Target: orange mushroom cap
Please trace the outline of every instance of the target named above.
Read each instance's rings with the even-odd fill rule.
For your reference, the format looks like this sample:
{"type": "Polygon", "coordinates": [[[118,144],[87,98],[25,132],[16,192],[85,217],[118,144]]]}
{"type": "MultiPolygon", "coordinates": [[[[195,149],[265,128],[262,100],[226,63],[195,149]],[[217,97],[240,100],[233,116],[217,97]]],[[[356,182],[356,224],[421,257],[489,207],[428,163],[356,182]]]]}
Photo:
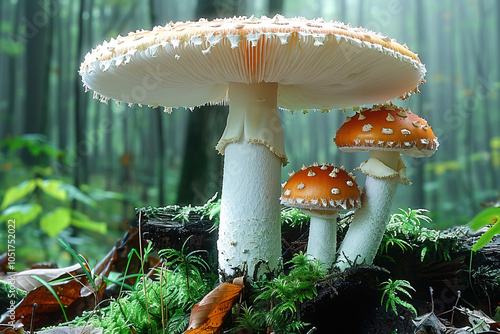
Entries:
{"type": "Polygon", "coordinates": [[[289,179],[284,185],[282,195],[280,199],[282,204],[293,207],[314,210],[326,210],[333,211],[351,209],[360,206],[360,193],[354,177],[351,173],[347,173],[344,167],[338,168],[332,165],[323,164],[323,165],[304,167],[300,171],[293,173],[289,179]]]}
{"type": "Polygon", "coordinates": [[[417,157],[430,156],[435,153],[439,145],[438,141],[427,121],[412,112],[408,109],[404,109],[393,105],[377,107],[363,109],[353,117],[348,117],[345,122],[337,132],[334,141],[342,151],[360,151],[373,150],[398,151],[404,155],[417,157]]]}

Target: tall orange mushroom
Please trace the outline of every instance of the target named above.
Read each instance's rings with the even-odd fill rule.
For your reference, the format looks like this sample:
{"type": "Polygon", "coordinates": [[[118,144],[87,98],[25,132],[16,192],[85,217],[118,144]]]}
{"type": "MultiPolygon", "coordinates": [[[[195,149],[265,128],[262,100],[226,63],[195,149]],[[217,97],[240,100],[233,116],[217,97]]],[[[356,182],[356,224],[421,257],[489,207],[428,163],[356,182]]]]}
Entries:
{"type": "Polygon", "coordinates": [[[398,183],[411,184],[405,174],[405,167],[400,155],[419,157],[431,156],[437,150],[439,143],[432,130],[425,120],[410,111],[393,105],[386,105],[363,109],[353,117],[348,117],[346,121],[337,132],[334,140],[340,150],[348,152],[361,151],[370,151],[370,159],[361,166],[362,172],[367,175],[363,190],[361,208],[355,213],[351,224],[339,250],[339,268],[345,269],[354,261],[371,264],[380,245],[385,229],[391,206],[398,183]]]}

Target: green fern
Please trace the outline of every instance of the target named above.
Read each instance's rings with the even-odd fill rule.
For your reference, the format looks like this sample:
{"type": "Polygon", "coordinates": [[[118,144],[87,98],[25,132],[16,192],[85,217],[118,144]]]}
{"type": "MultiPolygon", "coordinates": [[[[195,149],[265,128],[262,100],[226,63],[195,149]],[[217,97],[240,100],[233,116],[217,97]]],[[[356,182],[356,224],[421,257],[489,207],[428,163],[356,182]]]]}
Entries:
{"type": "Polygon", "coordinates": [[[299,309],[299,305],[304,302],[313,298],[317,295],[317,283],[327,277],[327,271],[321,263],[307,255],[301,253],[295,255],[291,261],[286,264],[291,265],[291,269],[288,275],[282,274],[272,280],[261,283],[257,283],[253,288],[257,291],[253,304],[256,309],[252,310],[250,314],[245,314],[245,322],[260,320],[251,324],[252,328],[268,328],[277,333],[299,333],[307,324],[300,320],[299,309]],[[259,314],[259,316],[252,316],[252,314],[259,314]],[[264,323],[260,322],[264,318],[264,323]]]}
{"type": "Polygon", "coordinates": [[[394,313],[397,314],[397,305],[400,305],[409,309],[413,311],[417,316],[417,311],[410,303],[403,300],[398,296],[398,293],[401,293],[405,295],[410,298],[412,298],[410,293],[407,290],[409,289],[415,291],[408,281],[404,280],[399,280],[393,281],[389,279],[385,282],[381,283],[381,289],[383,292],[381,299],[381,304],[384,304],[384,298],[385,300],[385,306],[386,312],[390,306],[394,313]]]}
{"type": "Polygon", "coordinates": [[[294,227],[305,223],[309,223],[310,219],[310,217],[302,212],[300,209],[292,208],[285,208],[281,210],[281,223],[284,225],[289,225],[290,227],[294,227]]]}
{"type": "Polygon", "coordinates": [[[410,249],[418,252],[422,263],[426,257],[433,257],[438,260],[451,260],[451,251],[460,249],[462,246],[459,240],[466,232],[465,228],[458,228],[447,231],[442,231],[434,230],[420,225],[424,222],[431,223],[432,219],[427,215],[429,211],[425,209],[400,209],[400,212],[393,214],[387,226],[385,234],[379,250],[380,254],[388,253],[390,247],[397,246],[406,251],[410,249]]]}
{"type": "Polygon", "coordinates": [[[166,333],[177,334],[183,333],[187,327],[192,307],[211,291],[217,280],[217,276],[209,272],[209,268],[205,261],[198,256],[198,251],[185,253],[185,243],[180,251],[174,250],[166,250],[159,252],[167,258],[168,268],[162,268],[157,270],[158,279],[154,281],[146,277],[140,280],[134,290],[129,292],[123,297],[113,302],[99,313],[86,313],[71,325],[77,326],[91,323],[95,327],[104,327],[106,333],[157,333],[163,331],[163,324],[166,333]]]}

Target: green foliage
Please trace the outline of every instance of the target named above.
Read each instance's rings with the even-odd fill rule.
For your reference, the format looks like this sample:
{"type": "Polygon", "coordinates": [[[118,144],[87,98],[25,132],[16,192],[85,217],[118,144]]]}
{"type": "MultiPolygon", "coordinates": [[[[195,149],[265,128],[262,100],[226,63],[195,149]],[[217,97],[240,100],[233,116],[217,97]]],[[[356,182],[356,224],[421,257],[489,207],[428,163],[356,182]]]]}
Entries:
{"type": "Polygon", "coordinates": [[[410,303],[405,301],[400,298],[398,294],[401,293],[405,295],[411,299],[411,294],[406,290],[415,290],[408,281],[404,280],[398,280],[392,281],[392,279],[388,279],[387,281],[380,284],[383,292],[381,299],[381,304],[384,304],[384,298],[385,300],[385,306],[386,312],[390,306],[393,311],[396,315],[398,314],[396,305],[400,305],[409,309],[417,315],[417,311],[410,303]]]}
{"type": "Polygon", "coordinates": [[[487,226],[492,225],[480,238],[473,246],[472,249],[474,252],[482,248],[489,243],[494,236],[500,234],[500,207],[490,207],[485,209],[476,215],[472,220],[470,224],[470,228],[476,231],[483,227],[487,226]]]}
{"type": "Polygon", "coordinates": [[[185,253],[185,246],[189,239],[189,237],[184,243],[181,250],[167,249],[159,251],[159,255],[167,259],[166,266],[174,268],[174,273],[185,279],[185,283],[186,289],[181,289],[177,291],[178,300],[182,302],[183,305],[187,305],[194,296],[199,296],[200,292],[199,289],[205,290],[203,286],[204,280],[202,273],[204,271],[209,271],[209,266],[198,254],[205,251],[196,250],[189,253],[185,253]]]}
{"type": "Polygon", "coordinates": [[[7,190],[2,202],[0,209],[4,210],[12,204],[22,199],[32,193],[33,193],[36,188],[37,183],[36,180],[29,180],[23,182],[16,186],[12,187],[7,190]]]}
{"type": "MultiPolygon", "coordinates": [[[[95,194],[89,191],[88,194],[61,179],[55,178],[51,167],[36,166],[30,170],[32,174],[30,178],[6,189],[0,205],[0,223],[13,219],[18,227],[32,223],[37,223],[36,229],[40,229],[49,237],[54,237],[64,230],[71,226],[105,234],[108,228],[106,223],[93,220],[83,213],[70,208],[71,202],[75,201],[96,208],[96,199],[91,197],[95,194]]],[[[0,147],[5,147],[11,152],[21,149],[25,149],[33,156],[43,155],[64,162],[64,153],[56,149],[46,141],[44,136],[36,135],[26,135],[0,141],[0,147]]],[[[102,192],[95,196],[99,199],[110,196],[110,192],[102,192]]]]}
{"type": "Polygon", "coordinates": [[[107,223],[94,221],[84,214],[78,211],[69,208],[71,199],[75,199],[86,204],[94,204],[93,200],[71,185],[63,183],[61,180],[47,179],[36,177],[8,189],[3,199],[1,207],[3,210],[0,216],[0,222],[4,222],[8,220],[15,220],[19,226],[38,220],[41,228],[44,233],[50,237],[54,237],[70,226],[75,226],[84,229],[89,229],[98,232],[106,233],[107,227],[107,223]]]}
{"type": "Polygon", "coordinates": [[[288,225],[292,227],[306,223],[309,223],[310,219],[310,217],[302,212],[300,209],[294,208],[290,208],[286,207],[281,210],[281,221],[282,225],[288,225]]]}
{"type": "Polygon", "coordinates": [[[106,333],[157,333],[164,329],[165,333],[179,334],[184,332],[188,325],[191,308],[211,291],[217,280],[217,276],[207,272],[209,266],[193,252],[185,255],[184,248],[180,251],[172,250],[165,250],[161,253],[167,256],[170,269],[163,268],[159,270],[154,281],[146,277],[139,280],[133,291],[128,291],[125,296],[113,302],[107,307],[96,313],[92,312],[85,313],[82,317],[73,322],[71,326],[79,326],[90,323],[96,327],[103,327],[106,333]]]}
{"type": "Polygon", "coordinates": [[[409,210],[400,209],[401,213],[396,213],[392,215],[386,229],[379,251],[380,254],[387,253],[389,248],[393,246],[399,246],[403,252],[409,249],[415,250],[420,252],[420,257],[422,262],[428,255],[439,259],[450,260],[450,251],[461,247],[458,240],[461,235],[465,234],[465,230],[461,228],[448,231],[440,231],[431,229],[421,226],[421,222],[431,223],[433,221],[426,214],[429,210],[421,209],[407,209],[409,210]]]}
{"type": "Polygon", "coordinates": [[[293,259],[287,264],[291,264],[291,269],[288,275],[280,274],[277,278],[267,281],[261,282],[257,282],[253,288],[255,289],[254,304],[253,308],[246,308],[241,316],[237,321],[240,325],[236,328],[244,328],[241,326],[247,326],[254,329],[259,332],[268,327],[276,333],[299,333],[307,324],[300,320],[299,305],[304,302],[313,298],[317,295],[317,290],[316,285],[327,277],[327,271],[323,265],[317,260],[311,258],[310,256],[301,253],[295,255],[293,259]]]}
{"type": "Polygon", "coordinates": [[[36,157],[41,155],[45,155],[54,158],[64,160],[64,152],[55,148],[46,140],[45,136],[38,134],[24,134],[24,135],[2,140],[0,142],[0,147],[6,147],[10,151],[16,151],[23,148],[27,149],[32,156],[36,157]]]}

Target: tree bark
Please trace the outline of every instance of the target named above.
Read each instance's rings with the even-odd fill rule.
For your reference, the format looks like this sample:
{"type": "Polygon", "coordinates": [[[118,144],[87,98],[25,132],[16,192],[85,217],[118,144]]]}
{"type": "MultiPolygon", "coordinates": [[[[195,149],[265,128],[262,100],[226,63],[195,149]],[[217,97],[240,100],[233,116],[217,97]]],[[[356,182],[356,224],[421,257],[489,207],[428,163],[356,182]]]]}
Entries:
{"type": "MultiPolygon", "coordinates": [[[[415,170],[415,172],[412,177],[412,206],[420,208],[425,206],[424,179],[424,174],[425,172],[423,163],[414,160],[415,162],[411,168],[415,170]]],[[[426,22],[425,0],[416,1],[417,27],[417,42],[420,59],[425,62],[426,56],[425,51],[426,47],[425,46],[427,34],[426,27],[426,22]]],[[[418,99],[417,109],[416,113],[421,117],[425,118],[425,106],[428,100],[426,94],[419,94],[418,99]]]]}
{"type": "Polygon", "coordinates": [[[24,1],[25,17],[23,22],[26,26],[25,39],[26,37],[26,69],[29,77],[26,82],[26,103],[24,123],[24,133],[38,133],[47,134],[47,126],[46,122],[47,118],[48,94],[49,88],[47,84],[50,66],[51,45],[50,41],[52,29],[52,16],[48,7],[54,5],[53,1],[33,4],[29,1],[24,1]]]}
{"type": "MultiPolygon", "coordinates": [[[[227,112],[227,108],[220,106],[202,106],[197,108],[189,114],[186,132],[186,140],[180,180],[178,190],[177,202],[180,204],[200,204],[212,197],[214,193],[220,191],[221,187],[221,175],[223,159],[214,149],[216,142],[214,139],[223,134],[227,112]]],[[[195,17],[211,19],[219,17],[223,17],[244,11],[244,8],[237,8],[242,2],[235,0],[224,2],[224,6],[220,5],[218,1],[198,0],[195,17]]]]}

